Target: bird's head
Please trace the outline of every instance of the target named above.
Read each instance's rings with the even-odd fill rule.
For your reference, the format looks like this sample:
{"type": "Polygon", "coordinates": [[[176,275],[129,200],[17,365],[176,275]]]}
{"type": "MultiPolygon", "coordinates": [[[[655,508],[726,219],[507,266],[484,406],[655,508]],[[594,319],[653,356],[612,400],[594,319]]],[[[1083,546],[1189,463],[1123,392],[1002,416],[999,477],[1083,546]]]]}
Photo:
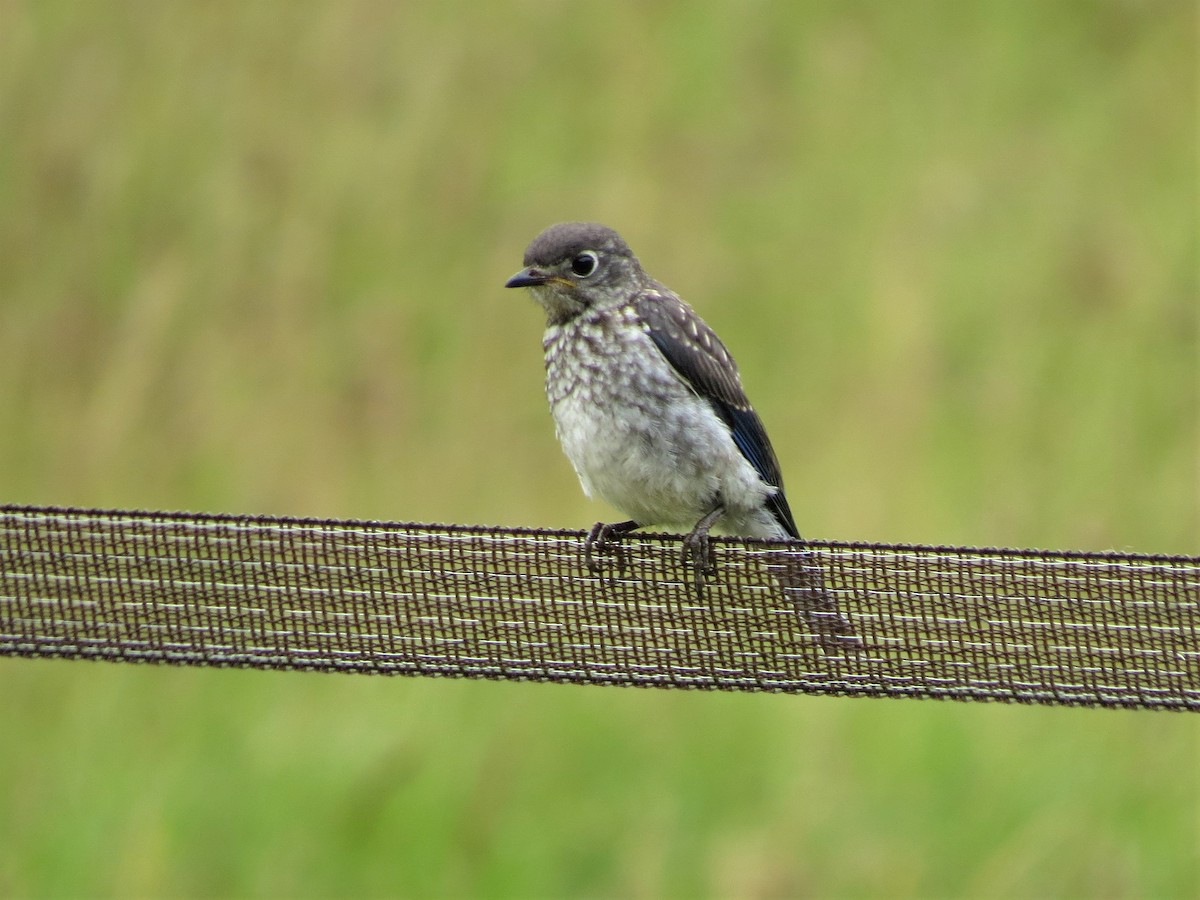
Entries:
{"type": "Polygon", "coordinates": [[[625,301],[640,284],[643,276],[639,263],[623,239],[612,229],[596,223],[571,222],[550,226],[531,242],[524,255],[524,268],[507,280],[505,288],[527,287],[545,309],[550,324],[561,324],[591,309],[614,306],[625,301]]]}

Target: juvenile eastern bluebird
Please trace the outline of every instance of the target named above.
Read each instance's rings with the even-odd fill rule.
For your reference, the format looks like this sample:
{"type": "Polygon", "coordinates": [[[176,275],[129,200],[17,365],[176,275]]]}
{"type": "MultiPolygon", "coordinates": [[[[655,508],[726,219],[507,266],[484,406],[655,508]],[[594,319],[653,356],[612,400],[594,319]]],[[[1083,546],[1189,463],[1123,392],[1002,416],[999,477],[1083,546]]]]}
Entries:
{"type": "MultiPolygon", "coordinates": [[[[688,530],[683,549],[701,575],[714,569],[708,531],[715,526],[733,535],[779,540],[801,540],[784,492],[780,466],[762,423],[746,397],[735,362],[713,330],[674,293],[648,275],[623,239],[612,229],[596,223],[563,223],[546,228],[526,249],[523,268],[505,283],[506,288],[528,287],[548,315],[544,339],[546,388],[560,441],[588,496],[599,495],[631,518],[625,522],[594,525],[587,542],[587,555],[631,530],[650,524],[688,530]]],[[[838,611],[814,563],[791,561],[777,576],[826,648],[858,645],[849,623],[838,611]]]]}

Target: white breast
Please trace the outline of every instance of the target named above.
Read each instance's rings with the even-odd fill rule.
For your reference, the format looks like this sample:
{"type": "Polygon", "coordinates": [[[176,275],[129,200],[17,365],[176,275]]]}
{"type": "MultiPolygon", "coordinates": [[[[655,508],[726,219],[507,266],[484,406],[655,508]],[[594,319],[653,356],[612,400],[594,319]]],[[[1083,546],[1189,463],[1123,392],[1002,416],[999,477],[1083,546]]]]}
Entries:
{"type": "Polygon", "coordinates": [[[720,500],[728,507],[724,530],[767,536],[776,529],[762,505],[771,491],[735,446],[728,429],[707,401],[701,400],[674,372],[629,310],[620,311],[623,327],[615,329],[582,319],[548,329],[545,336],[547,391],[559,439],[588,496],[599,496],[638,523],[688,530],[720,500]]]}

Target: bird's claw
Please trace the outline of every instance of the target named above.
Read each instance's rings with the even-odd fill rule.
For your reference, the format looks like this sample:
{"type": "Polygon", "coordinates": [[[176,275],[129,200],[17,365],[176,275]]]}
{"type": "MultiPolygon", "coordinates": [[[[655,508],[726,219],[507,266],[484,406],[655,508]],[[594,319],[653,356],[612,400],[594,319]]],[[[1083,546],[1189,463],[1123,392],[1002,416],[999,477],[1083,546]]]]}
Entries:
{"type": "Polygon", "coordinates": [[[709,532],[712,526],[725,511],[724,505],[718,505],[698,521],[691,532],[684,537],[682,547],[682,562],[685,567],[690,567],[694,573],[697,595],[703,595],[705,578],[716,573],[716,565],[709,532]]]}
{"type": "Polygon", "coordinates": [[[631,522],[609,523],[597,522],[592,527],[584,543],[584,558],[587,568],[593,572],[600,572],[605,568],[605,564],[598,556],[611,556],[615,559],[618,572],[623,572],[626,567],[626,555],[619,538],[637,526],[631,522]]]}
{"type": "Polygon", "coordinates": [[[707,531],[696,530],[685,536],[683,540],[681,554],[681,562],[686,566],[690,566],[699,580],[716,573],[716,565],[710,537],[707,531]]]}

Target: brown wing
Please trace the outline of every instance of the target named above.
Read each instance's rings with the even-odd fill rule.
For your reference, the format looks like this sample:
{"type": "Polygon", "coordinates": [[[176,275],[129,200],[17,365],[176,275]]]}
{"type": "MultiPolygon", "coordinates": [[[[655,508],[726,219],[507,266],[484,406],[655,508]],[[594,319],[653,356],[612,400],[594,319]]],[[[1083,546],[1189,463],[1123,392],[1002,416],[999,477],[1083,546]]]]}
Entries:
{"type": "Polygon", "coordinates": [[[670,365],[698,396],[709,402],[728,427],[737,446],[765,483],[778,488],[767,502],[774,516],[793,538],[800,538],[783,490],[781,469],[763,425],[745,394],[735,362],[713,330],[684,302],[669,292],[647,291],[635,298],[634,307],[648,334],[670,365]]]}

